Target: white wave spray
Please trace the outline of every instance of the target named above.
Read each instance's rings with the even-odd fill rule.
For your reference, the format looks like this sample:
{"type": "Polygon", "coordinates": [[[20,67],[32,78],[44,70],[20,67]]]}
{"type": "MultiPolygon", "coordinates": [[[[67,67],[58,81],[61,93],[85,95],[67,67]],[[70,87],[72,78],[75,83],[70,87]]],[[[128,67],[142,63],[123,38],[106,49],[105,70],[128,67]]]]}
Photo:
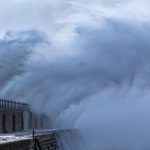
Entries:
{"type": "MultiPolygon", "coordinates": [[[[146,18],[150,16],[149,7],[149,1],[145,0],[133,0],[124,2],[120,0],[112,0],[112,2],[95,0],[91,2],[85,0],[71,1],[64,0],[60,2],[47,0],[43,2],[33,0],[30,2],[26,0],[21,2],[13,0],[9,2],[6,0],[5,4],[7,8],[11,8],[9,13],[4,15],[0,15],[0,17],[7,26],[2,26],[0,46],[0,96],[7,98],[30,103],[35,111],[41,111],[49,116],[52,128],[76,128],[80,130],[86,144],[87,149],[91,150],[110,149],[118,150],[123,149],[141,150],[150,148],[149,140],[150,138],[150,121],[149,117],[150,113],[150,96],[149,92],[150,88],[150,23],[146,18]],[[24,17],[21,13],[29,7],[29,11],[24,17]],[[14,17],[15,22],[9,23],[10,16],[14,17]],[[19,18],[23,22],[16,22],[19,18]],[[14,13],[10,14],[12,8],[14,13]]],[[[1,11],[6,12],[5,7],[1,11]]],[[[0,4],[5,2],[0,1],[0,4]]]]}

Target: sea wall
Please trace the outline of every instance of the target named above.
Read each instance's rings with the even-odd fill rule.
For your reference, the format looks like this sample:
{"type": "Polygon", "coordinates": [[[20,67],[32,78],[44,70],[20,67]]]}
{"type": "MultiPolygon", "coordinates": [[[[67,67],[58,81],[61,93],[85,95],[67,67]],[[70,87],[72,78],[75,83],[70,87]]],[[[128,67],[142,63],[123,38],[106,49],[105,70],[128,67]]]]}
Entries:
{"type": "Polygon", "coordinates": [[[13,101],[2,99],[0,99],[0,133],[11,133],[15,132],[26,131],[32,129],[44,129],[49,128],[49,118],[44,114],[43,114],[32,112],[32,110],[30,110],[30,106],[29,105],[24,103],[20,103],[13,101]]]}
{"type": "Polygon", "coordinates": [[[11,142],[7,142],[7,143],[0,144],[0,150],[32,150],[32,140],[30,139],[23,139],[25,140],[20,140],[11,142]]]}
{"type": "Polygon", "coordinates": [[[35,132],[34,134],[26,135],[22,136],[21,134],[17,136],[20,136],[19,140],[15,140],[11,141],[11,140],[2,144],[0,144],[0,150],[31,150],[35,149],[40,150],[77,150],[77,149],[79,150],[79,142],[80,138],[78,134],[75,134],[78,132],[74,130],[53,130],[51,131],[42,131],[37,133],[35,132]],[[21,138],[24,137],[24,139],[21,138]]]}
{"type": "Polygon", "coordinates": [[[9,133],[17,131],[22,131],[24,126],[23,123],[24,125],[23,118],[23,113],[26,108],[27,110],[27,106],[26,104],[18,103],[11,101],[4,100],[0,100],[0,133],[9,133]]]}

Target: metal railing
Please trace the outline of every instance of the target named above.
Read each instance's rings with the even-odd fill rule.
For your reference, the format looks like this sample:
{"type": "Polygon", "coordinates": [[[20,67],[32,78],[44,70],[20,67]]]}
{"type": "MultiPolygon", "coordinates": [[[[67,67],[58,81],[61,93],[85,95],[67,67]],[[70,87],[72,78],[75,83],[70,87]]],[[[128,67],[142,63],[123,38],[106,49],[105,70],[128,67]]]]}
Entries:
{"type": "Polygon", "coordinates": [[[0,108],[5,109],[21,110],[29,110],[30,108],[30,106],[28,104],[24,103],[17,102],[9,100],[4,99],[0,99],[0,108]]]}

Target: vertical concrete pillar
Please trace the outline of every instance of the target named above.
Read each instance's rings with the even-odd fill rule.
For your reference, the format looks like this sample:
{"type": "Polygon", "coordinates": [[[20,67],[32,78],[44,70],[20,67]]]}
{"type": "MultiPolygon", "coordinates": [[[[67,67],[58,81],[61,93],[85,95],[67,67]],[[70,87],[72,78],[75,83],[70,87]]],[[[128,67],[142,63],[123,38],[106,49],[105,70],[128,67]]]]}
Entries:
{"type": "Polygon", "coordinates": [[[29,130],[29,126],[30,116],[30,112],[28,111],[24,111],[23,114],[23,128],[24,126],[23,130],[25,131],[29,130]]]}

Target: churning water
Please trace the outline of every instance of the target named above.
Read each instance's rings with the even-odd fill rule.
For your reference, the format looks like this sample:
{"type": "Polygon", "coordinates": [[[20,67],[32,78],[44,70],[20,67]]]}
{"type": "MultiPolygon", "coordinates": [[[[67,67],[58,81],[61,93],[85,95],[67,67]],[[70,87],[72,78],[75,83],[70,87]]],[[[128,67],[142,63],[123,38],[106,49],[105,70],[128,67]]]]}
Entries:
{"type": "Polygon", "coordinates": [[[33,109],[45,113],[49,116],[52,128],[77,128],[80,132],[83,138],[85,149],[94,150],[112,149],[117,150],[137,150],[150,149],[150,116],[150,33],[150,22],[148,18],[150,17],[150,2],[147,0],[128,0],[124,1],[120,0],[95,0],[91,1],[87,0],[54,0],[56,1],[48,0],[43,1],[27,0],[22,1],[12,0],[0,1],[0,17],[1,23],[0,32],[1,36],[0,47],[0,96],[6,98],[30,103],[33,109]]]}

